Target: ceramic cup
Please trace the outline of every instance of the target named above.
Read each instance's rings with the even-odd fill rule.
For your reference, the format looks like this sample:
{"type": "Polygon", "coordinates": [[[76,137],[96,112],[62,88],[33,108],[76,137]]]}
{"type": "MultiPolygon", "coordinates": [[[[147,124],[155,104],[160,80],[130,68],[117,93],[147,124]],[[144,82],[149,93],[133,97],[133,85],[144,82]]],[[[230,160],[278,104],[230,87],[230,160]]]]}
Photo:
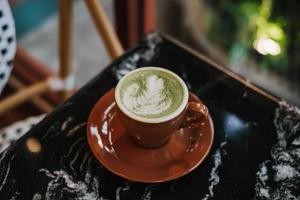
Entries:
{"type": "Polygon", "coordinates": [[[197,124],[204,118],[208,117],[208,110],[204,104],[200,102],[193,102],[189,101],[189,92],[185,83],[179,76],[172,72],[168,70],[162,68],[154,67],[144,67],[132,71],[123,77],[118,83],[115,92],[115,99],[117,106],[117,115],[120,120],[122,124],[126,129],[130,137],[135,143],[141,147],[146,148],[157,148],[167,143],[172,134],[178,130],[182,128],[188,128],[192,129],[198,126],[194,125],[197,124]],[[129,76],[139,70],[151,69],[150,68],[163,71],[171,74],[173,78],[178,80],[182,85],[184,89],[184,97],[180,108],[177,112],[160,119],[146,119],[140,118],[129,112],[121,103],[119,95],[119,88],[125,78],[129,76]]]}

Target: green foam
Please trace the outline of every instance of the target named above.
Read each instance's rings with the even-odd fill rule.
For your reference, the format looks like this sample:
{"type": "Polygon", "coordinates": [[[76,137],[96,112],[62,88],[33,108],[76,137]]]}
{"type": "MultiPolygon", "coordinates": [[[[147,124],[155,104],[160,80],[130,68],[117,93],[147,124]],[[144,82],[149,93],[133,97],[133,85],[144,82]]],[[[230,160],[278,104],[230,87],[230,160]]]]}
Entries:
{"type": "Polygon", "coordinates": [[[143,70],[135,72],[129,76],[126,77],[123,81],[119,91],[120,95],[120,99],[123,106],[130,112],[140,117],[149,118],[158,118],[167,116],[176,111],[181,105],[184,98],[184,87],[177,78],[176,78],[171,74],[167,72],[162,71],[153,69],[149,69],[147,70],[143,70]],[[138,87],[134,94],[131,95],[132,98],[142,98],[142,96],[147,89],[147,80],[150,76],[154,76],[161,81],[163,81],[164,89],[160,90],[159,97],[159,104],[163,104],[167,102],[172,102],[170,106],[166,109],[159,113],[145,113],[141,114],[137,110],[146,105],[146,106],[152,102],[146,102],[146,104],[138,104],[132,109],[126,106],[126,103],[124,103],[124,96],[128,87],[134,84],[138,85],[138,87]]]}

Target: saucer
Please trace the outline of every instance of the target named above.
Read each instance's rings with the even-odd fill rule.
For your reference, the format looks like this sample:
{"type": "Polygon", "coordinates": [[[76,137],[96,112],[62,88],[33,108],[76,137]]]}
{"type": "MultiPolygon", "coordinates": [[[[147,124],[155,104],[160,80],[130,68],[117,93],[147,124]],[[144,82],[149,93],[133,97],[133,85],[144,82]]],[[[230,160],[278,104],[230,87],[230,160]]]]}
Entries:
{"type": "MultiPolygon", "coordinates": [[[[205,158],[208,154],[213,142],[214,133],[212,120],[210,115],[198,124],[197,130],[192,131],[188,128],[180,129],[173,134],[167,144],[159,148],[153,149],[145,149],[138,146],[132,142],[118,118],[116,114],[116,104],[114,98],[114,88],[101,97],[92,110],[89,117],[87,127],[87,137],[89,145],[94,155],[102,165],[112,172],[128,180],[147,183],[155,183],[169,181],[185,175],[197,167],[205,158]]],[[[194,94],[190,93],[189,101],[200,101],[194,94]]]]}

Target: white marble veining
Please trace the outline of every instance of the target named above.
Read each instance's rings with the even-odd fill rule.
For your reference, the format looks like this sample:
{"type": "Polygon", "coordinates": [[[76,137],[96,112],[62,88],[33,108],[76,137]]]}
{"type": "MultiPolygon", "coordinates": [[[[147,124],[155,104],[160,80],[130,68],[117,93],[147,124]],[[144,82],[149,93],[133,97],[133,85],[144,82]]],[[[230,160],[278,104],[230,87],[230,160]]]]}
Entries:
{"type": "Polygon", "coordinates": [[[0,180],[0,191],[2,191],[4,186],[7,182],[7,178],[10,172],[11,164],[13,161],[16,155],[16,154],[11,155],[10,157],[9,157],[5,155],[9,152],[8,151],[7,149],[2,155],[0,159],[0,164],[1,162],[3,167],[1,168],[0,175],[1,179],[0,180]]]}
{"type": "Polygon", "coordinates": [[[63,192],[68,192],[77,195],[73,199],[79,200],[83,200],[96,199],[100,197],[98,190],[99,184],[96,178],[93,178],[89,173],[89,171],[87,171],[84,181],[76,181],[70,174],[63,170],[61,170],[50,172],[49,170],[45,169],[41,169],[40,172],[43,173],[51,179],[49,183],[48,184],[46,192],[44,196],[46,200],[63,199],[63,192]],[[91,189],[88,185],[90,182],[93,187],[91,189]]]}
{"type": "Polygon", "coordinates": [[[284,200],[282,199],[296,200],[300,200],[300,195],[295,193],[295,191],[300,191],[300,145],[298,142],[300,135],[300,110],[296,107],[290,105],[285,102],[281,102],[280,107],[276,110],[274,122],[277,134],[277,143],[272,147],[271,154],[271,159],[266,161],[261,164],[257,173],[255,189],[255,200],[284,200]]]}
{"type": "Polygon", "coordinates": [[[213,197],[214,197],[214,187],[219,184],[220,180],[220,178],[218,172],[219,167],[222,165],[222,156],[224,156],[227,154],[224,148],[226,148],[225,147],[227,143],[227,136],[225,137],[225,141],[223,141],[213,155],[214,167],[211,169],[209,181],[210,184],[208,188],[209,191],[202,200],[207,200],[213,197]]]}
{"type": "Polygon", "coordinates": [[[156,190],[158,187],[158,185],[150,185],[146,187],[143,194],[141,198],[141,200],[151,200],[152,196],[152,192],[156,190]]]}
{"type": "Polygon", "coordinates": [[[126,181],[125,186],[119,186],[116,190],[116,200],[121,200],[121,192],[124,192],[129,190],[130,188],[129,182],[128,184],[126,181]]]}
{"type": "MultiPolygon", "coordinates": [[[[84,179],[80,179],[72,174],[76,174],[75,163],[79,158],[79,154],[81,154],[85,151],[86,145],[84,137],[79,137],[70,147],[66,153],[61,157],[60,162],[63,168],[58,170],[50,170],[42,167],[39,171],[40,174],[45,176],[49,178],[49,182],[47,184],[46,191],[43,193],[36,193],[33,197],[33,199],[47,199],[45,200],[63,199],[65,194],[66,193],[74,195],[73,199],[79,200],[100,199],[105,199],[99,193],[99,182],[97,178],[91,173],[90,168],[91,160],[92,156],[89,151],[84,153],[83,158],[84,162],[80,163],[79,169],[80,169],[84,176],[84,179]]],[[[44,138],[44,142],[52,139],[51,134],[61,131],[65,131],[65,137],[72,137],[76,135],[80,131],[84,130],[86,123],[75,123],[73,126],[72,123],[75,118],[73,117],[68,117],[65,121],[61,122],[54,123],[49,129],[49,130],[44,138]]]]}

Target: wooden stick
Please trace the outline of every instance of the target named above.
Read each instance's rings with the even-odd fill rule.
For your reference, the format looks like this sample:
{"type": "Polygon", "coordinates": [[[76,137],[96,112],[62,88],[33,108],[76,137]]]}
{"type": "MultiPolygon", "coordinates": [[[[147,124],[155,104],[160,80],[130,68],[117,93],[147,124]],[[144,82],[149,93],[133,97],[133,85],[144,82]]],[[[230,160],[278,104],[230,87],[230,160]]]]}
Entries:
{"type": "MultiPolygon", "coordinates": [[[[49,103],[40,97],[38,96],[31,98],[32,103],[44,112],[47,113],[48,113],[53,110],[53,106],[49,104],[49,103]]],[[[8,83],[10,86],[17,90],[24,89],[22,88],[26,87],[20,80],[12,75],[9,78],[8,83]]]]}
{"type": "Polygon", "coordinates": [[[20,90],[16,92],[10,96],[0,101],[0,115],[12,108],[36,96],[37,95],[42,93],[48,90],[49,88],[48,80],[43,80],[45,81],[38,82],[26,87],[26,88],[20,90]]]}
{"type": "MultiPolygon", "coordinates": [[[[73,73],[72,60],[72,47],[73,49],[72,40],[73,16],[73,11],[72,7],[73,3],[73,0],[60,0],[59,3],[59,63],[59,70],[58,74],[61,79],[64,80],[73,73]]],[[[66,99],[69,95],[69,91],[65,91],[63,92],[62,93],[63,97],[61,98],[66,99]]]]}
{"type": "Polygon", "coordinates": [[[98,31],[103,40],[111,58],[114,59],[118,57],[123,54],[124,51],[122,46],[115,32],[113,27],[110,22],[106,13],[100,1],[98,0],[85,0],[85,2],[98,31]]]}

